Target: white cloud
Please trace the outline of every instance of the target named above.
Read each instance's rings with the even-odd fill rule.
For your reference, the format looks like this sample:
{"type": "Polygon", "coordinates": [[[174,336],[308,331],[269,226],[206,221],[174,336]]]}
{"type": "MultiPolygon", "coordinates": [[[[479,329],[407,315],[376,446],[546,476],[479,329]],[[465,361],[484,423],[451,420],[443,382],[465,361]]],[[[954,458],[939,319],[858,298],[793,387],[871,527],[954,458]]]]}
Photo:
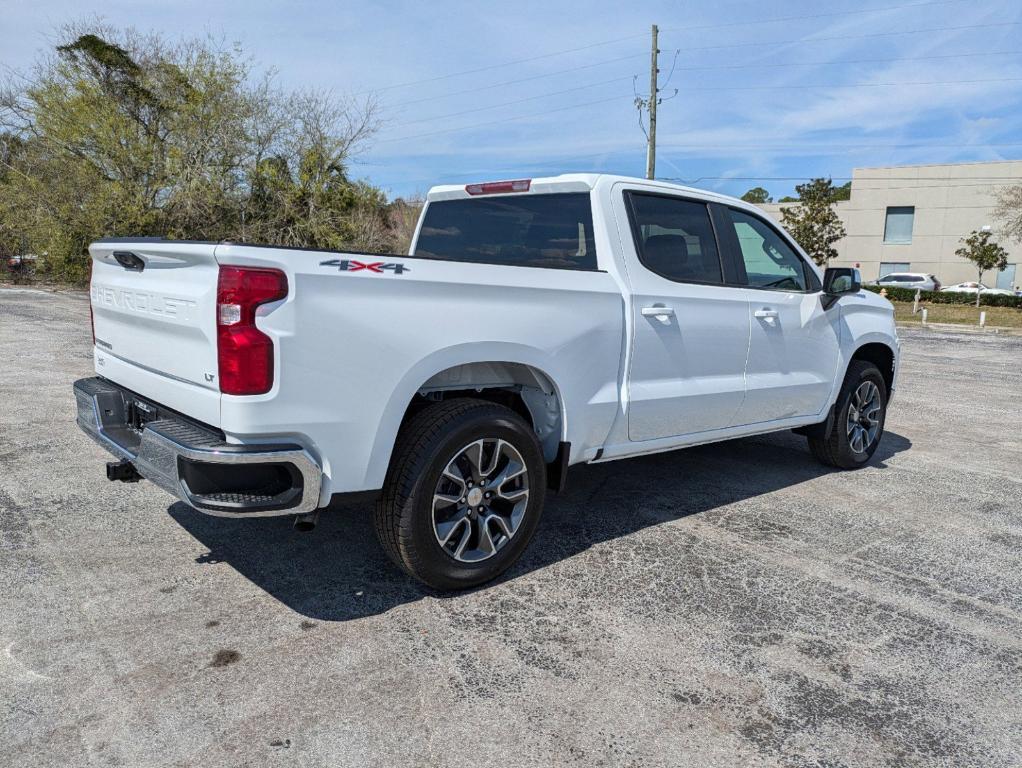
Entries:
{"type": "MultiPolygon", "coordinates": [[[[818,18],[814,15],[842,11],[814,0],[768,0],[739,8],[710,4],[682,6],[674,0],[565,2],[518,0],[511,5],[468,1],[367,3],[179,0],[171,6],[138,0],[105,0],[95,6],[111,23],[159,30],[173,37],[210,33],[237,40],[264,65],[276,68],[284,85],[320,87],[343,93],[437,78],[443,79],[379,91],[391,121],[422,121],[387,130],[356,170],[399,193],[457,176],[482,178],[502,173],[597,169],[642,173],[645,154],[627,77],[637,73],[642,88],[649,22],[659,22],[664,62],[669,62],[675,48],[682,49],[672,85],[682,93],[661,107],[659,168],[664,175],[689,177],[849,174],[853,165],[1022,155],[1022,148],[963,148],[968,145],[1022,142],[1021,83],[974,83],[943,86],[851,87],[863,83],[996,79],[1022,76],[1020,55],[962,57],[886,63],[859,60],[922,57],[1016,49],[1019,25],[868,38],[880,32],[1020,21],[1018,0],[960,0],[884,11],[818,18]],[[502,107],[496,105],[618,77],[624,81],[502,107]],[[800,15],[806,19],[708,28],[703,26],[800,15]],[[545,54],[620,38],[619,42],[549,57],[545,54]],[[614,101],[554,112],[549,110],[613,97],[614,101]],[[448,78],[447,74],[496,65],[494,69],[448,78]],[[781,87],[833,83],[830,90],[781,87]],[[889,144],[949,144],[926,149],[889,144]],[[758,90],[713,90],[737,86],[766,86],[758,90]],[[502,84],[536,75],[548,76],[507,86],[502,84]],[[750,67],[694,70],[692,66],[750,67]],[[737,43],[746,47],[706,48],[737,43]],[[534,61],[502,64],[538,56],[534,61]]],[[[16,1],[5,10],[0,43],[4,64],[24,67],[54,25],[91,11],[76,0],[16,1]]],[[[921,0],[869,0],[878,7],[910,5],[921,0]]]]}

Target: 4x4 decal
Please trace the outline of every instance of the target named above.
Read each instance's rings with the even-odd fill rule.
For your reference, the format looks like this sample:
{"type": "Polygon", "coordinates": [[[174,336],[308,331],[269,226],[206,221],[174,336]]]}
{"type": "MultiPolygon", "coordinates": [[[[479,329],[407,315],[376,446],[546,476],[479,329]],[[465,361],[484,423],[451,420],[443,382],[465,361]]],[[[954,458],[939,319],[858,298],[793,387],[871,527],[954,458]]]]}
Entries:
{"type": "Polygon", "coordinates": [[[397,275],[402,274],[411,270],[402,263],[395,263],[373,262],[369,263],[351,259],[332,259],[320,262],[320,266],[333,266],[337,267],[339,271],[350,271],[348,272],[365,271],[381,274],[385,271],[390,271],[397,275]]]}

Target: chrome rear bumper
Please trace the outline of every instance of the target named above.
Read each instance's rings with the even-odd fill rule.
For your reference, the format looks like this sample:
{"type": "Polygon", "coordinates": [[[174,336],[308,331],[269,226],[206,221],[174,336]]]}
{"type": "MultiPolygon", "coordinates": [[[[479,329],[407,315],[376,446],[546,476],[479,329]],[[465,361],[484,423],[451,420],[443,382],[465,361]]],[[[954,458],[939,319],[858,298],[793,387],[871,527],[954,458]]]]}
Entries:
{"type": "Polygon", "coordinates": [[[227,517],[250,517],[306,513],[318,508],[322,476],[320,465],[302,446],[290,443],[241,445],[227,443],[218,431],[195,422],[99,377],[80,379],[74,383],[78,426],[117,459],[128,460],[142,476],[203,513],[227,517]]]}

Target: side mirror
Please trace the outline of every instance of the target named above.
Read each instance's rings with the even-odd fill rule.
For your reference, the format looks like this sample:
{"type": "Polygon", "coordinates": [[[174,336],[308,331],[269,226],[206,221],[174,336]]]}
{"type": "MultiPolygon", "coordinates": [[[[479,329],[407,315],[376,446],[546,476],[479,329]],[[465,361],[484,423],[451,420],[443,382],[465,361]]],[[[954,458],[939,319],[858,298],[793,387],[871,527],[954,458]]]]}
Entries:
{"type": "Polygon", "coordinates": [[[855,268],[831,267],[826,269],[823,281],[823,292],[829,295],[836,296],[859,293],[862,283],[860,271],[855,268]]]}
{"type": "Polygon", "coordinates": [[[862,283],[860,271],[856,268],[838,267],[830,267],[825,270],[823,282],[823,309],[829,309],[841,296],[858,293],[861,289],[862,283]]]}

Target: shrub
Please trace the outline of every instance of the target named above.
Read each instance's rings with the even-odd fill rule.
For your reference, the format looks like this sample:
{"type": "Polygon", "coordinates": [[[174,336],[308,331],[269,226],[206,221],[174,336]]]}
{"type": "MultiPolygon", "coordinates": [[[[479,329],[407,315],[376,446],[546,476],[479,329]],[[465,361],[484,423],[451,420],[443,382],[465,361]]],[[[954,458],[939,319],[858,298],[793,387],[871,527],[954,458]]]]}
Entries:
{"type": "Polygon", "coordinates": [[[103,236],[147,236],[218,241],[227,240],[313,248],[353,248],[370,252],[387,250],[391,241],[384,191],[350,177],[351,160],[365,148],[378,127],[375,102],[338,99],[325,93],[279,89],[270,73],[260,74],[241,50],[205,38],[174,43],[160,36],[110,28],[97,21],[62,28],[60,43],[25,74],[0,83],[0,252],[47,254],[38,264],[38,275],[47,280],[84,283],[89,275],[88,243],[103,236]]]}
{"type": "MultiPolygon", "coordinates": [[[[920,291],[920,301],[935,304],[975,304],[975,294],[971,293],[946,292],[941,291],[920,291]]],[[[916,293],[915,289],[886,286],[863,285],[865,289],[879,294],[881,290],[886,290],[887,298],[893,301],[913,302],[916,293]]],[[[1022,309],[1022,297],[996,294],[980,295],[980,304],[986,306],[992,306],[1009,307],[1022,309]]]]}

